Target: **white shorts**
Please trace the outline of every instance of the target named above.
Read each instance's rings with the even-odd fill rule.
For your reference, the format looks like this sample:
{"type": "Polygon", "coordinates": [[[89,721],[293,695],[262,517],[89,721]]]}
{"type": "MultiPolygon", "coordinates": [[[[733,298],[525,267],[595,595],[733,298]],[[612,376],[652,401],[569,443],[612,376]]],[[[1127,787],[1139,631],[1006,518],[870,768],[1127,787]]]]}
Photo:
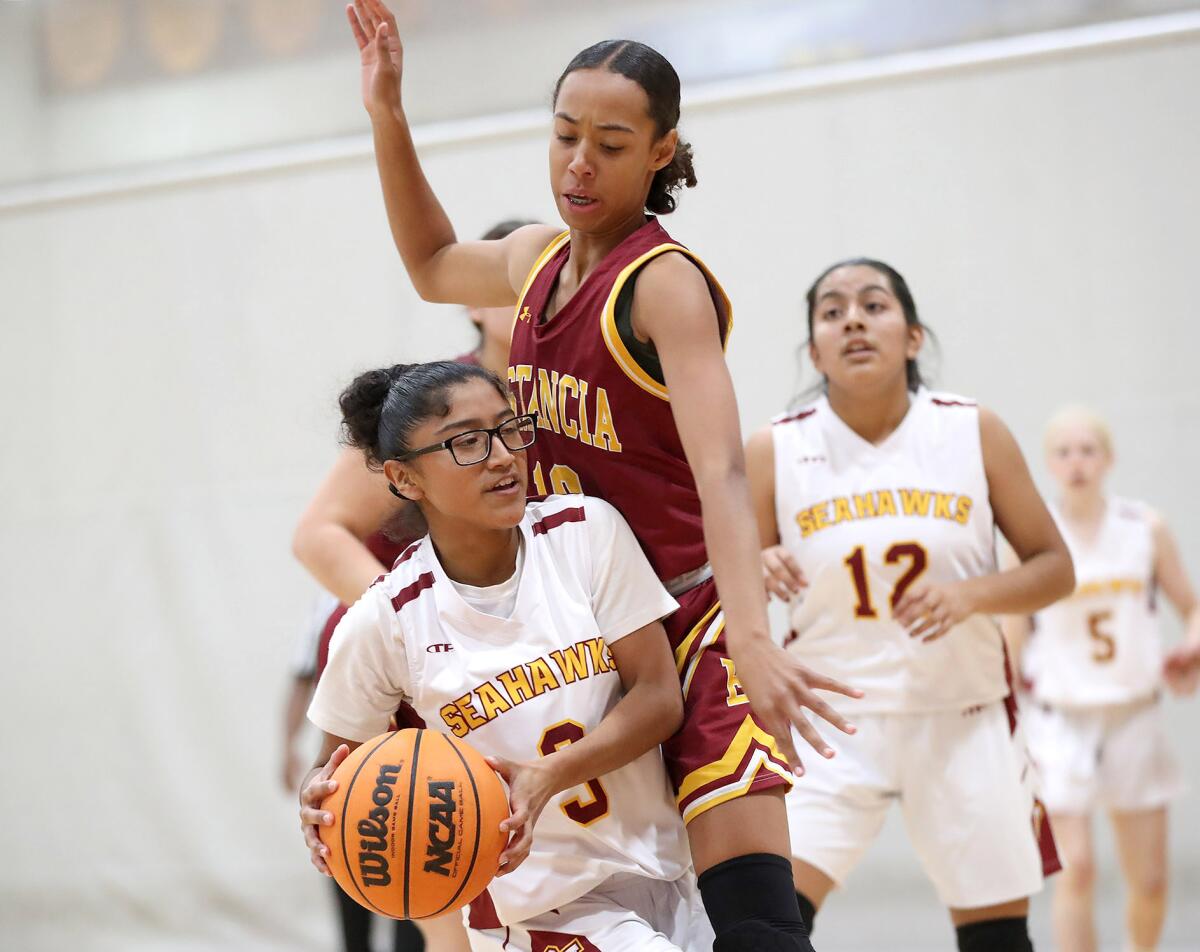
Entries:
{"type": "Polygon", "coordinates": [[[786,798],[793,857],[819,869],[841,886],[881,828],[890,805],[899,803],[912,844],[941,901],[949,908],[980,908],[1023,898],[1041,890],[1044,874],[1059,869],[1049,829],[1034,793],[1034,773],[1020,732],[1010,720],[1004,700],[959,712],[863,714],[853,717],[858,733],[836,738],[837,755],[830,761],[813,755],[804,759],[805,771],[786,798]]]}
{"type": "Polygon", "coordinates": [[[709,952],[715,939],[695,885],[695,876],[690,872],[672,882],[630,875],[614,876],[585,895],[560,908],[511,926],[468,930],[473,952],[489,952],[501,948],[507,952],[692,952],[709,952]]]}
{"type": "Polygon", "coordinates": [[[1031,753],[1039,769],[1044,802],[1051,813],[1085,814],[1100,806],[1117,811],[1136,811],[1160,808],[1184,791],[1183,781],[1167,740],[1161,704],[1153,698],[1126,704],[1074,709],[1027,705],[1027,732],[1031,753]]]}

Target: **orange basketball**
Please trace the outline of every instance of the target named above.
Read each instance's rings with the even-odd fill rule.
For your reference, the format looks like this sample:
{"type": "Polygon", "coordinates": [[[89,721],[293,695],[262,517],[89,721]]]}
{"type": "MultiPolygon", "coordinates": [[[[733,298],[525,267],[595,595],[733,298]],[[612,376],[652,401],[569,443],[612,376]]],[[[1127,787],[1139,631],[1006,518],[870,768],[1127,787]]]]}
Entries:
{"type": "Polygon", "coordinates": [[[392,918],[423,919],[458,909],[477,897],[495,876],[507,837],[498,826],[510,813],[501,779],[478,752],[456,738],[430,730],[408,729],[377,736],[355,749],[334,773],[339,786],[321,805],[334,816],[334,825],[318,827],[321,839],[330,850],[327,863],[341,889],[363,906],[392,918]]]}

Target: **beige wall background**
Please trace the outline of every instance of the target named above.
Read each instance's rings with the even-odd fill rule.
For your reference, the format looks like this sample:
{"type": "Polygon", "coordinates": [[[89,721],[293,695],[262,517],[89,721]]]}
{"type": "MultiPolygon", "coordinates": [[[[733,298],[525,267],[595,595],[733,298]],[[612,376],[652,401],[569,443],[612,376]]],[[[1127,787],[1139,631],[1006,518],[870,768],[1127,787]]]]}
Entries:
{"type": "MultiPolygon", "coordinates": [[[[6,782],[0,786],[6,861],[0,868],[0,923],[7,942],[20,949],[329,949],[333,934],[325,887],[307,866],[291,803],[276,781],[280,711],[291,649],[314,588],[289,555],[290,527],[335,452],[334,394],[358,370],[390,361],[454,354],[472,340],[467,319],[456,309],[416,301],[390,244],[372,161],[364,142],[189,169],[151,187],[135,179],[0,194],[0,418],[5,443],[0,458],[0,593],[5,607],[6,661],[0,668],[6,782]]],[[[1200,135],[1194,92],[1200,85],[1200,25],[1176,20],[1169,33],[1126,36],[1084,30],[1047,42],[1006,41],[961,51],[790,74],[694,92],[683,119],[702,181],[668,225],[721,275],[737,308],[730,357],[746,429],[760,425],[813,377],[797,371],[804,289],[825,265],[848,254],[873,254],[901,269],[942,345],[935,381],[993,406],[1013,426],[1040,478],[1040,425],[1059,402],[1083,399],[1111,419],[1120,452],[1112,489],[1153,502],[1173,524],[1194,577],[1200,579],[1196,269],[1200,135]]],[[[551,216],[543,119],[517,116],[424,136],[425,168],[463,235],[476,235],[501,216],[551,216]]],[[[878,948],[876,936],[910,935],[914,950],[950,946],[948,926],[894,826],[821,919],[822,949],[878,948]]],[[[1172,843],[1177,883],[1169,932],[1183,949],[1199,924],[1200,812],[1195,795],[1178,805],[1172,843]]],[[[1194,787],[1200,779],[1200,700],[1168,707],[1177,749],[1194,787]]],[[[1108,879],[1102,916],[1114,928],[1120,914],[1108,879]]]]}

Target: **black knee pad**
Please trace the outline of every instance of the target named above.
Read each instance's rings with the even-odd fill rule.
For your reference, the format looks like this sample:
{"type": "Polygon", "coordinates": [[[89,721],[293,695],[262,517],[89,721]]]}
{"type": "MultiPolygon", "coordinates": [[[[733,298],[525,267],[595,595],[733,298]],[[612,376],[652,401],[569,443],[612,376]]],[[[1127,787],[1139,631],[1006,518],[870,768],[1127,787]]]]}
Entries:
{"type": "Polygon", "coordinates": [[[813,952],[813,948],[806,936],[783,933],[769,925],[757,920],[748,920],[718,935],[713,946],[713,952],[813,952]]]}
{"type": "MultiPolygon", "coordinates": [[[[744,945],[747,928],[759,942],[768,933],[803,940],[800,945],[784,943],[778,946],[780,950],[808,950],[808,928],[801,915],[795,892],[790,862],[780,855],[760,853],[736,857],[708,869],[698,877],[698,884],[707,914],[718,939],[715,949],[753,949],[754,944],[744,945]]],[[[762,949],[773,949],[777,946],[761,945],[762,949]]]]}
{"type": "Polygon", "coordinates": [[[797,891],[796,896],[802,920],[804,921],[808,928],[809,935],[811,936],[815,927],[815,922],[816,908],[813,902],[801,892],[797,891]]]}
{"type": "Polygon", "coordinates": [[[956,927],[958,952],[1034,952],[1028,933],[1026,916],[987,920],[956,927]]]}

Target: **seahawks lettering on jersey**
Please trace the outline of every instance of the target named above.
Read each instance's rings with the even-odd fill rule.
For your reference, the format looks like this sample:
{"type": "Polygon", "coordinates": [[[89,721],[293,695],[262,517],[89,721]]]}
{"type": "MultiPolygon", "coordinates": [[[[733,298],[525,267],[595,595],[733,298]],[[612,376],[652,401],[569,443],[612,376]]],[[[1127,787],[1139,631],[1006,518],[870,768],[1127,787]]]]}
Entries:
{"type": "Polygon", "coordinates": [[[1045,703],[1060,706],[1088,706],[1129,702],[1153,695],[1160,685],[1163,654],[1155,602],[1154,567],[1155,552],[1150,510],[1141,502],[1109,497],[1099,533],[1088,545],[1074,535],[1056,508],[1050,507],[1075,562],[1076,589],[1073,594],[1036,614],[1033,633],[1022,658],[1025,674],[1033,683],[1034,696],[1045,703]]]}
{"type": "MultiPolygon", "coordinates": [[[[403,695],[429,727],[459,736],[483,753],[518,761],[535,760],[587,735],[618,702],[624,693],[608,644],[670,613],[676,606],[657,579],[629,529],[616,511],[602,500],[577,495],[551,497],[528,506],[520,527],[524,552],[512,615],[503,619],[474,609],[448,578],[427,536],[407,550],[394,568],[351,609],[334,637],[329,668],[319,686],[309,717],[325,731],[353,739],[366,739],[403,695]]],[[[488,889],[501,922],[515,923],[569,903],[617,873],[675,881],[690,865],[687,841],[657,747],[622,768],[557,795],[546,806],[538,822],[530,856],[514,873],[496,879],[488,889]]]]}
{"type": "Polygon", "coordinates": [[[880,712],[963,709],[1003,698],[1008,692],[1003,644],[997,625],[991,617],[972,616],[932,643],[911,638],[892,618],[892,606],[913,585],[925,580],[956,581],[996,571],[994,527],[980,445],[978,409],[972,400],[922,389],[914,395],[905,419],[883,443],[874,446],[845,425],[823,397],[796,412],[773,420],[776,514],[782,543],[796,556],[810,587],[791,607],[790,647],[814,668],[864,690],[860,702],[839,701],[848,710],[880,712]]]}

